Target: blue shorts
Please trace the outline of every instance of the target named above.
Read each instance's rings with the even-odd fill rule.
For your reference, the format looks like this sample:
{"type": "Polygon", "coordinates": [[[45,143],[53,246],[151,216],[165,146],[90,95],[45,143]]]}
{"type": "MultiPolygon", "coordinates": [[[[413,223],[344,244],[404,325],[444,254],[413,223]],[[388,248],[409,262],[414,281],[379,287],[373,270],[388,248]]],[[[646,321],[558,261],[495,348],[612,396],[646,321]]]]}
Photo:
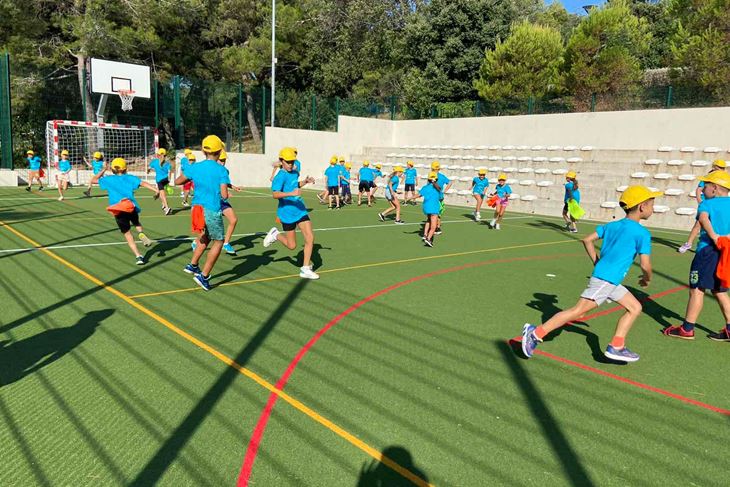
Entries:
{"type": "Polygon", "coordinates": [[[232,209],[232,206],[229,201],[225,200],[221,200],[221,212],[226,210],[227,209],[232,209]]]}
{"type": "Polygon", "coordinates": [[[204,208],[204,214],[206,229],[206,235],[212,240],[218,240],[223,241],[225,234],[223,220],[222,211],[212,211],[204,208]]]}
{"type": "Polygon", "coordinates": [[[708,245],[700,250],[695,256],[691,264],[689,278],[689,288],[694,289],[709,290],[719,292],[725,292],[728,288],[723,288],[720,281],[716,276],[716,271],[720,256],[720,251],[712,245],[708,245]]]}

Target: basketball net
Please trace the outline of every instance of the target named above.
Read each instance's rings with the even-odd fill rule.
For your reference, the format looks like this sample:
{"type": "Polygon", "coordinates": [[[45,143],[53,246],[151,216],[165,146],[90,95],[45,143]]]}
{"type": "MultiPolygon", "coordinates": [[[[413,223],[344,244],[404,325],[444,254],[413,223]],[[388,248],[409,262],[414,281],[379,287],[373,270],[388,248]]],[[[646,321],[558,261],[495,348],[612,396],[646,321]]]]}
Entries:
{"type": "Polygon", "coordinates": [[[121,107],[123,111],[128,111],[132,110],[132,104],[135,94],[135,92],[131,90],[119,90],[118,92],[119,98],[120,96],[122,106],[121,107]]]}

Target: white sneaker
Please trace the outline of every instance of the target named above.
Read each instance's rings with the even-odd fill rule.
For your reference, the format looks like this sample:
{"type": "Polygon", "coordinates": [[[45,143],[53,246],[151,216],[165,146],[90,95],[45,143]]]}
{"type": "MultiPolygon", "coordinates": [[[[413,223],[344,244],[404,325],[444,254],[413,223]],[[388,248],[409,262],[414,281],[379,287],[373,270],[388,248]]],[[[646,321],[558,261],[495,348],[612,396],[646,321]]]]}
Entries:
{"type": "Polygon", "coordinates": [[[475,215],[475,221],[481,221],[481,216],[479,212],[476,212],[475,215]]]}
{"type": "Polygon", "coordinates": [[[299,275],[301,278],[310,279],[314,280],[319,279],[319,275],[317,274],[313,271],[311,266],[304,266],[300,268],[300,273],[299,275]]]}
{"type": "Polygon", "coordinates": [[[63,201],[64,199],[64,197],[63,196],[59,196],[58,201],[63,201]]]}
{"type": "Polygon", "coordinates": [[[494,225],[494,227],[496,230],[500,230],[500,223],[499,225],[498,223],[494,225]]]}
{"type": "Polygon", "coordinates": [[[677,251],[682,254],[687,252],[687,251],[691,249],[692,245],[688,242],[685,243],[679,247],[677,251]]]}
{"type": "Polygon", "coordinates": [[[490,227],[495,227],[496,221],[496,219],[492,219],[489,224],[490,227]]]}
{"type": "Polygon", "coordinates": [[[270,246],[277,241],[277,237],[279,233],[278,229],[276,227],[272,227],[268,232],[265,237],[263,242],[263,246],[265,247],[269,247],[270,246]]]}

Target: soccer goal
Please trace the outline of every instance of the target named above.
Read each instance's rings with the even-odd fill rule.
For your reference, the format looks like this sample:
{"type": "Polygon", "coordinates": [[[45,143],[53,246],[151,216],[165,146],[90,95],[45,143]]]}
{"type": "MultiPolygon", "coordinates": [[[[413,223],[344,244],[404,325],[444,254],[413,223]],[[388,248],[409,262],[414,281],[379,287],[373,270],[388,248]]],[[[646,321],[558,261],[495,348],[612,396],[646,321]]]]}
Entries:
{"type": "Polygon", "coordinates": [[[69,159],[72,164],[71,182],[78,185],[88,183],[93,174],[85,161],[91,163],[93,155],[97,151],[102,153],[108,165],[115,157],[123,157],[127,162],[128,172],[145,179],[148,166],[159,146],[158,131],[153,127],[117,124],[58,120],[51,120],[46,124],[47,176],[49,186],[55,184],[61,152],[65,150],[69,152],[69,159]]]}

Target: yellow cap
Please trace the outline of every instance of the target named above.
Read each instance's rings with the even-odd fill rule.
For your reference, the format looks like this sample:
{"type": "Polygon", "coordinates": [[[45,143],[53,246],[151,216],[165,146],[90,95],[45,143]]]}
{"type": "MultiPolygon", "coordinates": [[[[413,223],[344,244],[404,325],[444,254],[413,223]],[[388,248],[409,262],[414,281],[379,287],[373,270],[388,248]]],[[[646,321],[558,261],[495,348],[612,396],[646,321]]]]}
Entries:
{"type": "Polygon", "coordinates": [[[375,166],[377,169],[381,169],[382,168],[382,164],[378,163],[376,163],[375,166]]]}
{"type": "Polygon", "coordinates": [[[430,166],[432,170],[440,169],[440,163],[437,161],[433,161],[430,166]]]}
{"type": "Polygon", "coordinates": [[[352,164],[348,162],[346,163],[345,164],[345,168],[350,169],[351,169],[352,165],[352,164]]]}
{"type": "Polygon", "coordinates": [[[703,177],[699,179],[700,181],[712,183],[716,184],[730,190],[730,174],[725,171],[714,171],[703,177]]]}
{"type": "Polygon", "coordinates": [[[158,150],[158,154],[163,155],[163,156],[168,154],[167,153],[166,149],[162,148],[159,148],[158,150]]]}
{"type": "Polygon", "coordinates": [[[502,173],[503,174],[499,174],[498,179],[498,181],[506,181],[507,179],[507,178],[506,174],[502,173]]]}
{"type": "Polygon", "coordinates": [[[127,165],[126,161],[123,158],[119,157],[112,160],[111,167],[114,169],[119,169],[123,170],[126,169],[127,165]]]}
{"type": "Polygon", "coordinates": [[[340,161],[338,162],[345,162],[345,158],[344,156],[340,156],[338,160],[340,161]]]}
{"type": "Polygon", "coordinates": [[[279,153],[279,159],[282,159],[288,162],[290,162],[296,160],[297,154],[293,149],[289,147],[284,147],[286,148],[281,149],[279,153]]]}
{"type": "Polygon", "coordinates": [[[630,186],[623,192],[619,201],[622,208],[627,209],[633,208],[646,201],[663,195],[663,192],[653,192],[644,186],[637,185],[635,186],[630,186]]]}
{"type": "Polygon", "coordinates": [[[184,148],[184,154],[188,156],[192,154],[193,154],[193,152],[190,148],[186,148],[185,150],[184,148]]]}
{"type": "Polygon", "coordinates": [[[407,160],[407,166],[412,167],[414,166],[414,162],[409,160],[408,162],[407,160]]]}
{"type": "Polygon", "coordinates": [[[577,175],[576,172],[572,171],[570,171],[564,176],[567,178],[572,178],[570,179],[576,178],[577,175]]]}
{"type": "Polygon", "coordinates": [[[196,157],[195,154],[191,153],[188,157],[188,159],[190,162],[194,162],[196,161],[196,157]]]}
{"type": "Polygon", "coordinates": [[[95,153],[94,151],[93,158],[100,160],[103,159],[103,154],[101,152],[97,151],[95,153]]]}
{"type": "Polygon", "coordinates": [[[487,172],[486,169],[479,169],[478,172],[479,175],[486,175],[487,172]]]}
{"type": "Polygon", "coordinates": [[[337,163],[338,159],[337,156],[332,156],[329,161],[330,165],[331,164],[337,163]]]}
{"type": "Polygon", "coordinates": [[[428,174],[428,180],[430,181],[434,181],[438,179],[438,174],[434,171],[433,171],[428,174]]]}
{"type": "Polygon", "coordinates": [[[364,167],[368,167],[370,164],[370,162],[366,160],[367,161],[363,161],[363,165],[364,167]]]}
{"type": "Polygon", "coordinates": [[[33,150],[29,150],[25,153],[28,155],[33,155],[35,154],[33,150]]]}
{"type": "Polygon", "coordinates": [[[227,154],[225,150],[221,150],[219,157],[219,160],[222,161],[226,161],[227,159],[227,154]]]}
{"type": "Polygon", "coordinates": [[[61,155],[63,156],[67,156],[69,155],[69,151],[64,149],[64,150],[61,151],[61,155]]]}
{"type": "Polygon", "coordinates": [[[403,172],[404,170],[402,166],[398,165],[394,167],[393,171],[396,172],[403,172]]]}
{"type": "Polygon", "coordinates": [[[202,143],[202,147],[203,151],[209,153],[213,153],[218,152],[224,149],[224,145],[222,141],[218,136],[214,135],[208,135],[203,139],[202,143]]]}
{"type": "Polygon", "coordinates": [[[724,169],[727,167],[726,162],[726,161],[719,159],[714,161],[713,162],[713,166],[724,169]]]}

